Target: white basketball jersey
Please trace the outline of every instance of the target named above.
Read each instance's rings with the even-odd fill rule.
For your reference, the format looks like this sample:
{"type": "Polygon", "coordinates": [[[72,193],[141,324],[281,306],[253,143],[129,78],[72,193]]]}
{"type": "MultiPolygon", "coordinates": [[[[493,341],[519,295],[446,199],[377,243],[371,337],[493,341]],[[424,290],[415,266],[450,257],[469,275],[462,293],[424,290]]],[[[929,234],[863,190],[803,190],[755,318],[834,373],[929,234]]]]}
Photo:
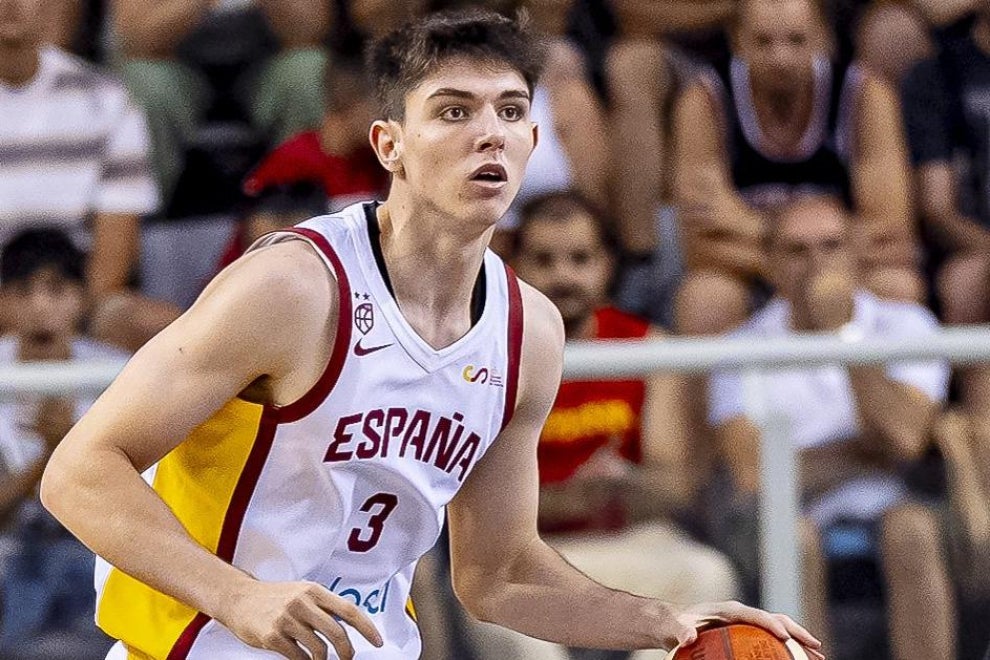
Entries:
{"type": "MultiPolygon", "coordinates": [[[[188,502],[193,477],[208,483],[217,464],[202,466],[203,455],[172,456],[198,439],[196,433],[159,464],[149,478],[194,536],[221,557],[264,581],[312,580],[363,608],[381,633],[386,646],[377,650],[352,629],[347,630],[359,658],[404,659],[419,657],[420,638],[407,597],[417,560],[434,545],[443,524],[445,508],[511,416],[514,407],[522,329],[521,302],[516,278],[492,251],[484,257],[485,302],[480,318],[464,337],[439,351],[427,344],[403,318],[375,259],[368,224],[374,221],[374,204],[358,204],[261,239],[260,246],[287,240],[306,240],[318,251],[337,280],[340,300],[336,342],[326,370],[315,387],[297,403],[280,408],[260,405],[257,413],[240,408],[254,405],[238,400],[219,412],[215,430],[207,423],[196,432],[216,439],[201,444],[215,446],[251,427],[233,484],[221,498],[215,525],[183,509],[210,507],[212,502],[188,502]]],[[[119,648],[170,660],[253,660],[278,656],[245,646],[224,627],[202,615],[188,611],[161,641],[161,620],[177,602],[154,591],[151,605],[117,569],[97,569],[101,600],[96,617],[103,628],[123,641],[119,648]],[[157,625],[156,641],[143,643],[141,634],[122,634],[122,630],[157,625]],[[137,620],[120,609],[133,611],[135,599],[144,614],[137,620]],[[116,578],[117,594],[109,593],[116,578]]]]}

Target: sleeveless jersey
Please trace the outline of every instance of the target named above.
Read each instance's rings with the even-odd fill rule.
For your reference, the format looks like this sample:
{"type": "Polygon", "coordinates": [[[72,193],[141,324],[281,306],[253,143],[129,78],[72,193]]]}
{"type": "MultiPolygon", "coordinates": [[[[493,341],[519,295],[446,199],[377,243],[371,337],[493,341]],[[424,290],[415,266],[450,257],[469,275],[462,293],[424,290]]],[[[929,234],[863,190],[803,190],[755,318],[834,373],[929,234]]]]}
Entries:
{"type": "MultiPolygon", "coordinates": [[[[440,351],[429,346],[404,319],[376,263],[368,223],[374,219],[374,204],[356,204],[335,215],[314,218],[297,227],[262,238],[260,246],[297,238],[311,243],[336,278],[340,300],[336,342],[324,374],[310,392],[291,405],[275,408],[233,399],[145,475],[194,538],[216,555],[264,581],[314,581],[365,610],[382,635],[386,646],[376,650],[354,630],[346,628],[359,658],[392,659],[419,657],[420,641],[408,596],[417,559],[434,545],[444,520],[444,509],[511,416],[514,409],[522,330],[522,310],[518,284],[510,269],[490,250],[484,257],[485,304],[478,320],[464,337],[440,351]]],[[[120,642],[110,657],[179,660],[248,660],[276,658],[276,654],[246,647],[220,624],[101,562],[97,569],[97,623],[120,642]]]]}
{"type": "Polygon", "coordinates": [[[855,124],[855,113],[863,83],[863,72],[854,64],[838,68],[823,57],[814,62],[814,99],[809,124],[794,157],[785,159],[768,155],[762,146],[765,140],[753,101],[748,68],[742,60],[733,57],[726,66],[722,66],[703,78],[724,119],[726,147],[731,174],[736,188],[748,203],[758,208],[767,208],[784,204],[798,195],[815,194],[830,194],[841,198],[848,204],[852,204],[851,183],[849,174],[855,124]]]}

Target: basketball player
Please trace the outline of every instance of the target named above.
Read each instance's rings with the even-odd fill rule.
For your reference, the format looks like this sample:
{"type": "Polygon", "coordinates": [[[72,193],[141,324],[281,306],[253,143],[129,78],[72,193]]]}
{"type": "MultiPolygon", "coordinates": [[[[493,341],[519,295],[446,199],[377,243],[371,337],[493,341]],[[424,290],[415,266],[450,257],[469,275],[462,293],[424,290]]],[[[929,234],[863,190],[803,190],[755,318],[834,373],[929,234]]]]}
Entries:
{"type": "Polygon", "coordinates": [[[479,618],[569,646],[626,648],[663,647],[694,638],[696,626],[710,617],[749,621],[817,648],[817,640],[791,620],[733,603],[679,607],[606,589],[570,567],[537,536],[536,442],[560,380],[563,328],[553,304],[516,278],[486,247],[495,223],[513,199],[537,136],[527,114],[539,63],[538,50],[518,23],[495,15],[474,13],[431,16],[383,38],[371,55],[384,117],[370,128],[371,145],[394,179],[385,205],[359,204],[267,238],[216,278],[190,310],[142,349],[55,452],[42,483],[42,498],[52,512],[108,563],[98,569],[97,623],[120,641],[108,657],[231,660],[263,658],[415,658],[421,643],[407,595],[416,561],[435,541],[448,506],[454,588],[470,612],[479,618]]]}

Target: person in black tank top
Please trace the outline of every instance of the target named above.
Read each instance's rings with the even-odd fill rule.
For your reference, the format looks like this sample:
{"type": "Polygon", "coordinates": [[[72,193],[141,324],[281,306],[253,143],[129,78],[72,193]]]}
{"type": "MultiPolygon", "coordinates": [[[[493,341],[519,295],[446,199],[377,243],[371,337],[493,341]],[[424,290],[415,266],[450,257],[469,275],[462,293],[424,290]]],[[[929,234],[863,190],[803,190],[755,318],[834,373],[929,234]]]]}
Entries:
{"type": "Polygon", "coordinates": [[[764,289],[766,264],[763,239],[777,213],[801,197],[822,195],[837,198],[854,212],[853,234],[866,287],[881,297],[916,300],[922,298],[922,283],[916,272],[914,231],[909,199],[909,177],[897,103],[889,88],[856,65],[835,65],[830,60],[833,37],[827,33],[826,23],[813,0],[748,0],[741,2],[731,30],[733,54],[727,61],[700,76],[676,102],[674,127],[675,159],[674,196],[679,215],[688,273],[678,293],[675,315],[678,331],[688,334],[720,334],[744,320],[751,311],[754,290],[764,289]]]}

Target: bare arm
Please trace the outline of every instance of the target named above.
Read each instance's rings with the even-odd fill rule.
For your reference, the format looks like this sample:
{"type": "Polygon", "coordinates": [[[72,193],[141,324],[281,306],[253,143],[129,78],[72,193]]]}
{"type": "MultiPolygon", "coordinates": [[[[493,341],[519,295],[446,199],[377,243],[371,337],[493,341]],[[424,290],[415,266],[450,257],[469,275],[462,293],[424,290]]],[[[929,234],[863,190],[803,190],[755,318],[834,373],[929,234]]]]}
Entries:
{"type": "Polygon", "coordinates": [[[916,388],[890,379],[883,367],[858,366],[849,368],[849,373],[858,412],[866,430],[882,441],[876,444],[888,457],[898,460],[917,459],[925,447],[938,405],[916,388]]]}
{"type": "MultiPolygon", "coordinates": [[[[333,346],[333,332],[329,320],[336,316],[336,295],[324,266],[307,245],[296,241],[251,253],[218,276],[191,309],[139,351],[115,381],[54,452],[42,482],[42,501],[62,523],[89,547],[124,572],[227,625],[247,643],[303,660],[307,657],[277,627],[288,601],[301,610],[310,629],[297,638],[317,654],[320,643],[312,632],[315,628],[337,641],[344,632],[318,609],[333,602],[328,591],[301,584],[265,585],[229,565],[195,542],[163,501],[143,480],[139,473],[164,456],[224,404],[253,384],[261,384],[269,403],[286,404],[301,396],[319,376],[320,363],[301,361],[293,346],[333,346]]],[[[356,620],[360,630],[368,631],[371,624],[356,620]]],[[[357,609],[341,612],[351,621],[357,609]]]]}
{"type": "Polygon", "coordinates": [[[676,103],[674,117],[675,162],[674,196],[681,219],[689,269],[712,268],[747,275],[763,272],[762,238],[764,219],[740,198],[733,187],[722,143],[722,129],[708,92],[701,83],[689,87],[676,103]]]}
{"type": "Polygon", "coordinates": [[[140,247],[139,246],[140,222],[138,216],[133,214],[121,214],[99,213],[95,216],[93,232],[93,243],[87,269],[87,287],[90,294],[94,299],[126,288],[130,276],[138,260],[140,247]]]}
{"type": "Polygon", "coordinates": [[[679,642],[694,639],[698,623],[708,612],[734,619],[746,618],[783,636],[789,632],[815,646],[812,637],[789,621],[732,603],[679,610],[665,603],[605,588],[577,571],[539,539],[536,530],[538,489],[535,451],[540,429],[552,405],[561,371],[563,330],[559,315],[551,303],[529,287],[524,288],[525,325],[518,404],[513,419],[449,505],[453,583],[457,595],[473,615],[532,636],[572,646],[625,649],[670,647],[679,642]]]}
{"type": "Polygon", "coordinates": [[[868,76],[864,84],[857,115],[857,136],[851,176],[856,215],[865,233],[868,262],[875,265],[890,266],[913,266],[915,262],[915,224],[911,202],[910,173],[907,151],[898,100],[893,91],[879,79],[868,76]]]}
{"type": "Polygon", "coordinates": [[[280,42],[284,48],[296,48],[321,45],[329,34],[332,16],[331,3],[315,0],[260,0],[260,5],[280,42]]]}
{"type": "Polygon", "coordinates": [[[612,4],[623,33],[628,36],[657,36],[680,31],[708,28],[718,26],[729,18],[734,10],[736,3],[732,0],[613,0],[612,4]]]}
{"type": "Polygon", "coordinates": [[[544,80],[549,90],[554,120],[554,128],[570,161],[576,188],[596,204],[604,205],[606,201],[606,188],[608,176],[608,150],[605,134],[604,111],[598,98],[588,81],[583,60],[575,48],[566,40],[558,40],[553,44],[544,80]]]}
{"type": "Polygon", "coordinates": [[[721,456],[727,463],[734,482],[736,491],[745,496],[755,495],[759,492],[760,480],[759,468],[760,446],[760,431],[750,420],[743,416],[738,416],[721,423],[715,430],[717,446],[721,456]]]}
{"type": "Polygon", "coordinates": [[[981,6],[981,0],[909,0],[909,2],[919,10],[933,26],[946,26],[964,17],[981,6]]]}
{"type": "Polygon", "coordinates": [[[116,32],[122,41],[122,47],[126,56],[134,58],[166,58],[171,56],[176,45],[195,28],[214,0],[115,0],[113,7],[113,16],[116,32]]]}
{"type": "Polygon", "coordinates": [[[960,213],[956,203],[958,198],[956,174],[948,162],[936,161],[922,164],[916,171],[916,186],[920,208],[924,222],[931,228],[940,244],[951,251],[970,251],[985,252],[990,250],[990,232],[972,219],[960,213]]]}

